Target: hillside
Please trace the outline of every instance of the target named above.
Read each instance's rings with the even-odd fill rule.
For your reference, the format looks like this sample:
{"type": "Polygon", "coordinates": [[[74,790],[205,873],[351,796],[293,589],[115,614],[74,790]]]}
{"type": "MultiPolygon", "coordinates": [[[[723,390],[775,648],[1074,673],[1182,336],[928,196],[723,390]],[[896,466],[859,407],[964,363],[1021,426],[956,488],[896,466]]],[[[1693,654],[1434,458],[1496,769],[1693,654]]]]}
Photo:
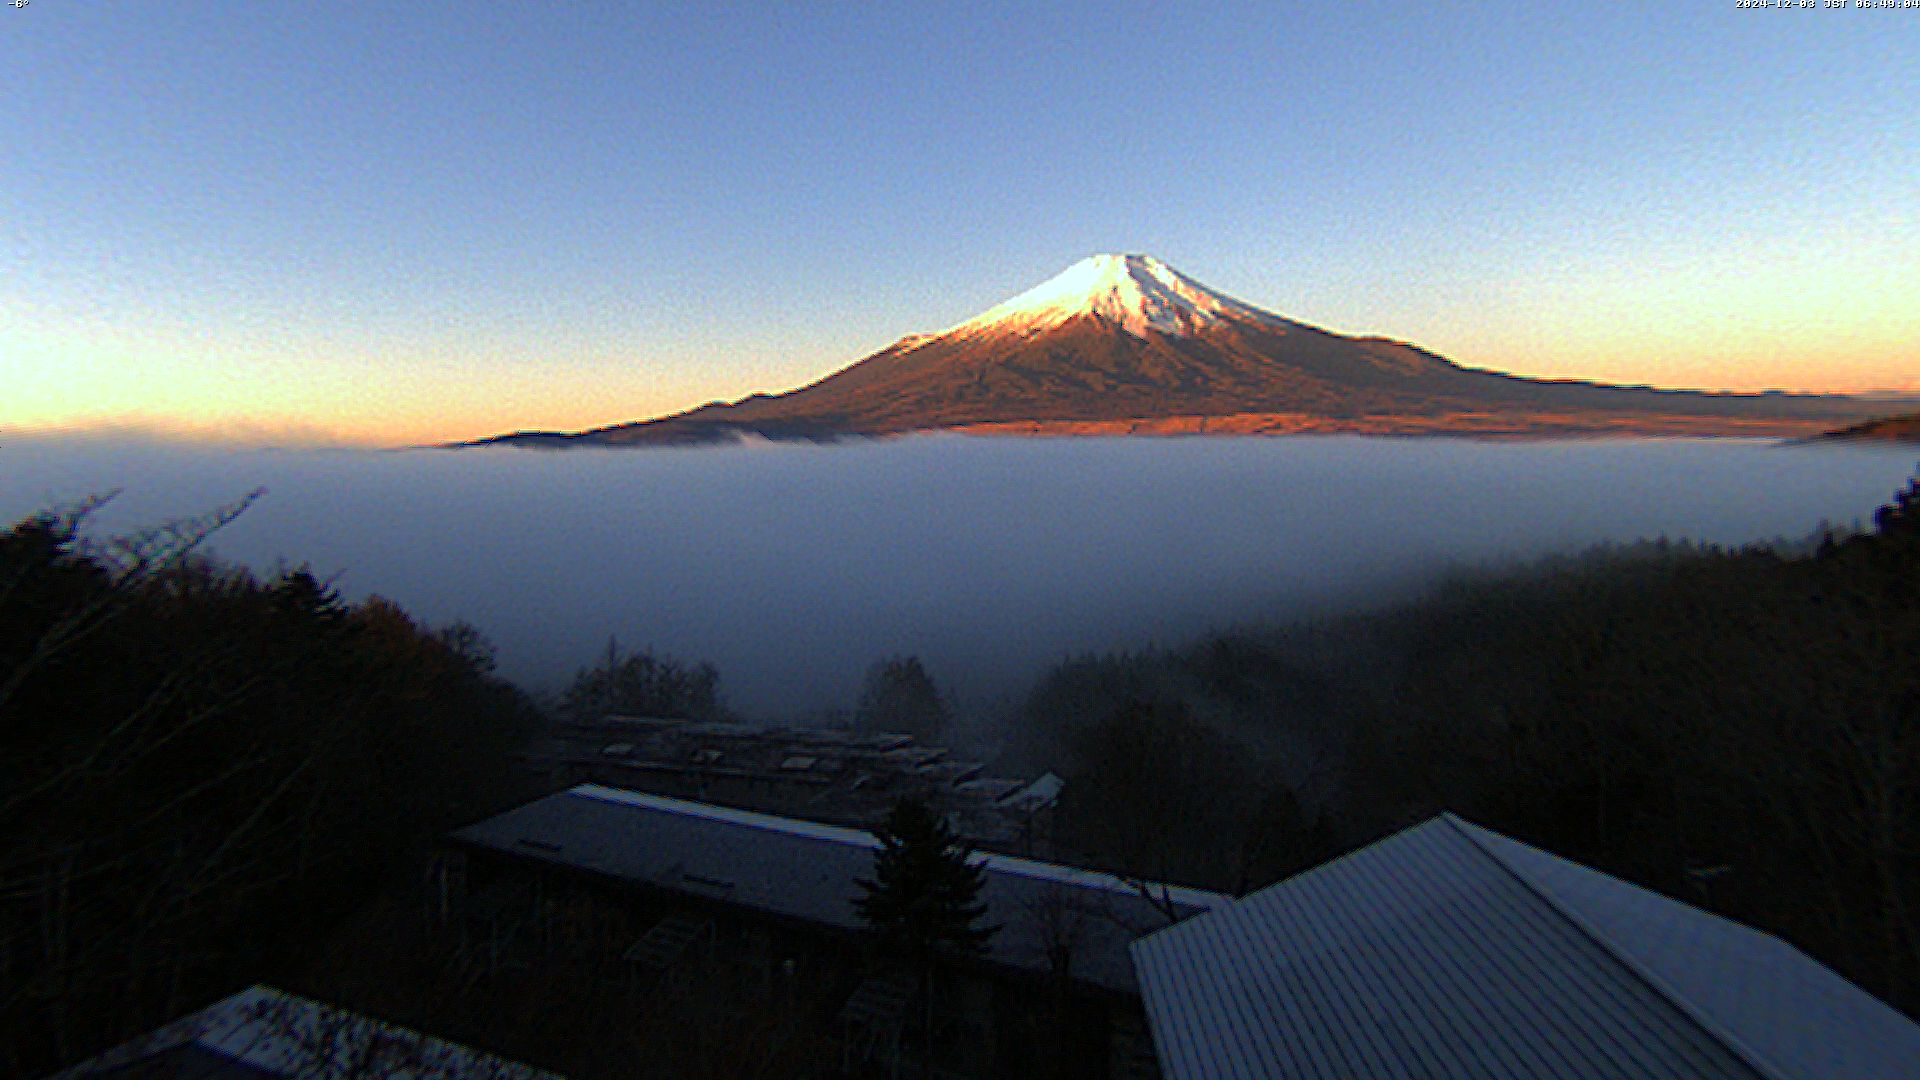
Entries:
{"type": "Polygon", "coordinates": [[[1824,433],[1822,438],[1841,440],[1913,442],[1920,442],[1920,413],[1908,414],[1881,418],[1824,433]]]}

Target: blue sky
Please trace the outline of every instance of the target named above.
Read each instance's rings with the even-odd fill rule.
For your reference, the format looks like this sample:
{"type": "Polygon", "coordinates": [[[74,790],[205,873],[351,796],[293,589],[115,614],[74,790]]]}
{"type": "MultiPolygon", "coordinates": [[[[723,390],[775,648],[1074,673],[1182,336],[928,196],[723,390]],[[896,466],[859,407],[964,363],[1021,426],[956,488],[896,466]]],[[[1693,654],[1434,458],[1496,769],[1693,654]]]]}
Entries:
{"type": "Polygon", "coordinates": [[[1415,340],[1464,363],[1534,373],[1696,386],[1913,387],[1920,378],[1919,11],[1737,10],[1732,0],[1665,5],[1317,4],[1183,10],[1164,5],[843,5],[813,13],[768,6],[594,4],[374,5],[106,4],[35,0],[0,12],[7,100],[0,129],[0,427],[143,423],[180,430],[384,441],[607,423],[806,382],[904,334],[953,324],[1097,251],[1149,251],[1209,285],[1313,323],[1415,340]]]}

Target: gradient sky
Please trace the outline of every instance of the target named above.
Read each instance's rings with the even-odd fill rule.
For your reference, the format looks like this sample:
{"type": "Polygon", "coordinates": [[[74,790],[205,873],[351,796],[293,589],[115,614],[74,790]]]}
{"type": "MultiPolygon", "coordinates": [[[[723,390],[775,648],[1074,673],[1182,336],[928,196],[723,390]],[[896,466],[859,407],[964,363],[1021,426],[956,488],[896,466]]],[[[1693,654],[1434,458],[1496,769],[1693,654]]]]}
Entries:
{"type": "Polygon", "coordinates": [[[1321,326],[1411,339],[1475,367],[1677,386],[1920,390],[1920,10],[1737,10],[1733,0],[1587,5],[1347,2],[1182,10],[1180,5],[799,5],[32,3],[0,10],[0,428],[130,424],[235,438],[396,443],[610,423],[807,382],[903,335],[956,323],[1098,251],[1147,251],[1219,290],[1321,326]]]}

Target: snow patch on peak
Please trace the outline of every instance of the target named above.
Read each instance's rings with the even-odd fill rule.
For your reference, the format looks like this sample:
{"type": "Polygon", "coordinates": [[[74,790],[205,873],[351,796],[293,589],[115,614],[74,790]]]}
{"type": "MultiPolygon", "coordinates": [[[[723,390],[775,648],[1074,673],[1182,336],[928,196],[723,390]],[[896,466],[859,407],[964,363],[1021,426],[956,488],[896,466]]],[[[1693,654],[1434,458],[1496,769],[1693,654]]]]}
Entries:
{"type": "Polygon", "coordinates": [[[1050,328],[1080,315],[1092,315],[1137,337],[1150,332],[1177,336],[1190,334],[1231,317],[1275,324],[1284,320],[1201,285],[1146,254],[1097,254],[1081,260],[1053,278],[937,336],[972,336],[985,332],[1029,334],[1050,328]]]}

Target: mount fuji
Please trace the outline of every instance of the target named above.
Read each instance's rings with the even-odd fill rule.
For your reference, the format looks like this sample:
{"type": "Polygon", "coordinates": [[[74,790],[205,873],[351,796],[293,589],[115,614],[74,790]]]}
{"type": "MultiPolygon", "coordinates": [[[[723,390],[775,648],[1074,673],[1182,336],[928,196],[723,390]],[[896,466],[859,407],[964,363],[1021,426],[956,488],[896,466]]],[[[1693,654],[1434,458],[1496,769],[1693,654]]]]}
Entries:
{"type": "Polygon", "coordinates": [[[1275,434],[1313,432],[1538,436],[1561,434],[1805,435],[1882,414],[1886,405],[1840,395],[1679,391],[1528,378],[1464,367],[1414,345],[1386,338],[1344,336],[1269,312],[1206,287],[1150,256],[1102,254],[1080,260],[1053,279],[940,333],[911,335],[805,387],[577,433],[520,432],[458,445],[505,444],[538,446],[685,444],[744,438],[821,439],[941,430],[983,434],[1275,434]]]}

